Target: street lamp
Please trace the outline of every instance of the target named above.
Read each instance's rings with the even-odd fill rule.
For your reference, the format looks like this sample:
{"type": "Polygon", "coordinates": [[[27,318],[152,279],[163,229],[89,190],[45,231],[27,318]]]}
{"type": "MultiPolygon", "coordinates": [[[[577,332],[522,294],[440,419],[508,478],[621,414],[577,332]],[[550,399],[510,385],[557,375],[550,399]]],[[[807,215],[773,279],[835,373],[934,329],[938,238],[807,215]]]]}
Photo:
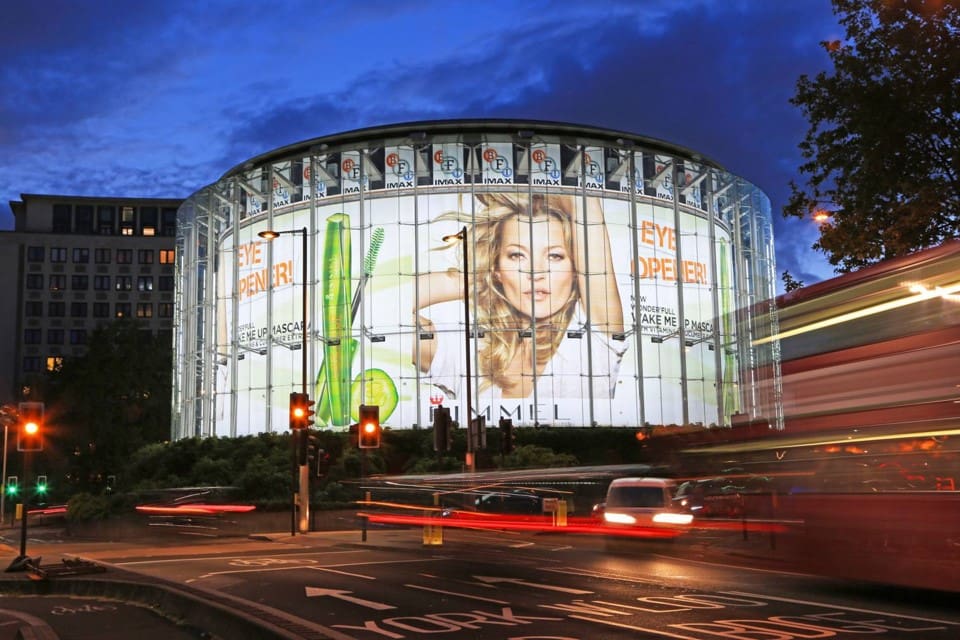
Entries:
{"type": "Polygon", "coordinates": [[[295,234],[302,234],[302,249],[303,253],[302,262],[302,274],[303,278],[302,291],[302,329],[301,333],[302,369],[302,393],[308,393],[307,354],[307,306],[308,296],[307,292],[308,264],[308,228],[304,228],[284,231],[266,230],[259,232],[258,236],[268,240],[272,240],[282,235],[295,234]]]}
{"type": "MultiPolygon", "coordinates": [[[[270,229],[258,232],[258,236],[268,240],[272,240],[282,235],[302,234],[302,306],[301,353],[302,360],[301,373],[301,392],[308,396],[308,358],[307,354],[308,286],[308,228],[279,231],[270,229]]],[[[292,463],[292,469],[295,482],[298,480],[300,512],[300,533],[307,533],[309,524],[309,477],[308,464],[298,465],[296,445],[298,439],[296,433],[291,433],[292,463]]],[[[297,529],[296,524],[297,505],[296,500],[292,506],[291,519],[291,536],[295,535],[297,529]]]]}
{"type": "Polygon", "coordinates": [[[465,353],[466,408],[466,423],[468,434],[467,468],[471,471],[475,470],[474,452],[471,447],[472,440],[470,436],[471,428],[472,401],[471,376],[470,339],[471,334],[469,308],[469,286],[468,271],[469,263],[468,256],[467,227],[463,226],[459,233],[447,235],[441,239],[445,242],[451,242],[456,239],[460,240],[462,244],[463,262],[463,296],[465,332],[464,330],[465,353]]]}

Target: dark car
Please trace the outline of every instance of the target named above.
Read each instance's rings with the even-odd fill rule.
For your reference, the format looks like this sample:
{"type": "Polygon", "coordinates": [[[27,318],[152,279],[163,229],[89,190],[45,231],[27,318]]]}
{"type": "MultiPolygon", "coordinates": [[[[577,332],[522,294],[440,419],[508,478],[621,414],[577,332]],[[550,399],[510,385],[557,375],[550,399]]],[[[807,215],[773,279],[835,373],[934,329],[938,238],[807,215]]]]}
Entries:
{"type": "Polygon", "coordinates": [[[543,513],[543,502],[542,497],[531,492],[520,491],[512,492],[496,492],[486,494],[476,499],[476,507],[477,511],[489,513],[532,515],[539,515],[543,513]]]}

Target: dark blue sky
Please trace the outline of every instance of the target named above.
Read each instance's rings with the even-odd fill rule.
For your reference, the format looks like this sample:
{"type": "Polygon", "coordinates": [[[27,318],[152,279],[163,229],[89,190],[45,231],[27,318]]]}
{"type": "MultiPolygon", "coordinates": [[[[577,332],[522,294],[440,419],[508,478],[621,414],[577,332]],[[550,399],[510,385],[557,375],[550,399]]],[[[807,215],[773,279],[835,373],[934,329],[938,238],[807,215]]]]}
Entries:
{"type": "Polygon", "coordinates": [[[813,221],[784,220],[780,214],[801,159],[797,148],[808,126],[799,110],[789,104],[798,76],[830,68],[819,42],[843,37],[828,0],[608,0],[598,3],[534,0],[522,2],[280,0],[269,3],[172,1],[154,2],[54,0],[40,3],[10,2],[0,26],[0,75],[5,89],[0,101],[0,228],[13,228],[8,202],[26,193],[168,197],[184,197],[250,157],[304,139],[369,126],[424,119],[503,117],[563,121],[622,130],[666,140],[698,151],[763,189],[771,198],[776,229],[778,272],[788,269],[808,285],[833,275],[830,265],[809,248],[817,236],[813,221]]]}

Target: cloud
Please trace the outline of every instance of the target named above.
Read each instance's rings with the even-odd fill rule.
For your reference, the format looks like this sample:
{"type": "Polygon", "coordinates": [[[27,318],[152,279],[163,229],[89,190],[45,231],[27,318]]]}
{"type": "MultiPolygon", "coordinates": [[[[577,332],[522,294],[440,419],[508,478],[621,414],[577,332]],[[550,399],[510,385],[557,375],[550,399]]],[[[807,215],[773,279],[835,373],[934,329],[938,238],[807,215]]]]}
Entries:
{"type": "Polygon", "coordinates": [[[811,235],[779,215],[800,160],[796,148],[806,129],[800,113],[788,103],[797,76],[822,70],[827,60],[817,43],[838,35],[828,0],[793,3],[766,3],[707,0],[688,2],[607,2],[601,7],[576,3],[459,3],[377,2],[358,12],[354,3],[278,1],[267,11],[224,3],[53,2],[33,7],[19,2],[0,31],[0,79],[17,88],[0,99],[0,193],[40,192],[182,197],[249,158],[301,140],[380,124],[444,118],[526,118],[577,123],[631,132],[691,147],[770,194],[781,266],[813,277],[818,258],[808,260],[811,235]]]}

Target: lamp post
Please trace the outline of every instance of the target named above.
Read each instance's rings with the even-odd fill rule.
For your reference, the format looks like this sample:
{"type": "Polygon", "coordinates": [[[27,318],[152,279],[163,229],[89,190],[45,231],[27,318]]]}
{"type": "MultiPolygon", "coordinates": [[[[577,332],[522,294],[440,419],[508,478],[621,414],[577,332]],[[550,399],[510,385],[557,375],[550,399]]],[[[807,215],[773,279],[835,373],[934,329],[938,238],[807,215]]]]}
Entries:
{"type": "Polygon", "coordinates": [[[474,453],[472,445],[471,430],[472,399],[471,376],[470,333],[469,294],[469,284],[468,271],[469,265],[467,235],[467,227],[463,226],[459,233],[447,235],[441,239],[445,242],[450,242],[457,238],[462,242],[463,262],[463,295],[465,332],[464,336],[465,348],[466,411],[466,423],[468,435],[467,439],[468,445],[466,464],[469,471],[475,471],[474,453]]]}
{"type": "MultiPolygon", "coordinates": [[[[270,229],[259,232],[258,236],[268,240],[272,240],[282,235],[302,234],[302,302],[301,355],[302,359],[301,372],[301,392],[308,395],[308,360],[307,351],[308,343],[307,336],[308,306],[308,227],[303,228],[280,231],[270,229]]],[[[299,489],[299,499],[293,502],[291,516],[291,536],[295,535],[297,529],[296,525],[297,501],[300,505],[299,531],[305,534],[309,529],[309,480],[308,465],[298,465],[296,451],[298,433],[291,433],[292,449],[292,467],[294,479],[299,489]]]]}

